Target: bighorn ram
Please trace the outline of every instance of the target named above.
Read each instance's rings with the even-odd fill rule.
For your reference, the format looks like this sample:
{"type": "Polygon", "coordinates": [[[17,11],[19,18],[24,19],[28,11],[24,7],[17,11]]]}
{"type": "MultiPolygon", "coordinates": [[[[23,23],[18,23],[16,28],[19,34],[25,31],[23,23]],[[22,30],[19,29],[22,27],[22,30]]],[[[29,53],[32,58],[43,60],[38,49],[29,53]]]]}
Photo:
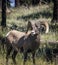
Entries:
{"type": "Polygon", "coordinates": [[[10,54],[13,48],[13,52],[12,57],[14,63],[16,64],[16,62],[15,58],[17,54],[17,53],[20,49],[21,53],[22,51],[24,55],[24,65],[25,65],[25,63],[27,59],[27,53],[31,52],[32,53],[33,63],[35,65],[35,53],[38,48],[40,44],[40,31],[39,33],[40,26],[37,27],[36,24],[35,26],[32,30],[32,31],[26,34],[24,32],[20,32],[15,30],[13,30],[7,33],[6,38],[5,36],[5,41],[7,49],[6,60],[7,65],[8,63],[8,59],[10,54]]]}
{"type": "MultiPolygon", "coordinates": [[[[12,58],[14,63],[16,64],[16,62],[15,58],[19,50],[21,51],[19,52],[23,52],[24,56],[24,64],[25,64],[27,57],[27,53],[30,52],[31,52],[33,57],[32,56],[33,60],[33,64],[35,64],[35,57],[34,59],[35,55],[35,52],[38,48],[40,44],[40,33],[41,25],[40,25],[37,23],[33,24],[30,22],[28,22],[27,31],[26,31],[27,33],[30,27],[32,30],[32,31],[26,34],[24,32],[20,32],[15,30],[13,30],[7,33],[7,36],[6,34],[5,38],[2,39],[2,42],[6,43],[7,51],[6,58],[6,62],[8,65],[8,59],[11,52],[12,51],[13,51],[12,58]]],[[[45,31],[48,32],[48,30],[45,31]]],[[[47,25],[47,27],[46,30],[48,27],[47,25]]],[[[46,26],[46,25],[45,24],[45,26],[46,26]]]]}

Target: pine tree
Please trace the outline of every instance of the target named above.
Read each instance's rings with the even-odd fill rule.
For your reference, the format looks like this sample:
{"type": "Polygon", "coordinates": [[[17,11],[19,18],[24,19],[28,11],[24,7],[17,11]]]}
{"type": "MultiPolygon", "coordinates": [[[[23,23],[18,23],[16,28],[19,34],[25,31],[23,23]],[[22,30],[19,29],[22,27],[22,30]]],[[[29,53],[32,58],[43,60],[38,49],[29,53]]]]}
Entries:
{"type": "Polygon", "coordinates": [[[58,21],[58,0],[53,0],[54,5],[53,12],[53,18],[51,22],[53,23],[57,23],[58,21]]]}
{"type": "Polygon", "coordinates": [[[1,25],[2,27],[6,27],[6,0],[2,0],[2,18],[1,25]]]}

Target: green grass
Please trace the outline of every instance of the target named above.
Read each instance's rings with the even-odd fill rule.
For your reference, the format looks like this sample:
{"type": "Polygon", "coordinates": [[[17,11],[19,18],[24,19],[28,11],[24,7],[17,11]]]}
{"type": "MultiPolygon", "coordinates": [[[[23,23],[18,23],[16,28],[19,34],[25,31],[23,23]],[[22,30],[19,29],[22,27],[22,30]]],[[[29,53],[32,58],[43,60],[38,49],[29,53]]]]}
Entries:
{"type": "MultiPolygon", "coordinates": [[[[36,62],[36,65],[43,65],[41,64],[46,65],[48,64],[45,59],[46,58],[37,57],[35,58],[36,62]]],[[[18,65],[23,65],[23,59],[21,54],[18,54],[16,58],[17,64],[18,65]]],[[[6,65],[6,63],[5,54],[4,56],[0,54],[0,65],[6,65]]],[[[31,60],[27,60],[26,65],[33,65],[32,60],[32,58],[29,59],[31,60]]],[[[8,65],[13,65],[13,63],[11,57],[11,55],[9,59],[8,65]]],[[[50,62],[49,65],[54,65],[54,61],[52,64],[50,62]]]]}
{"type": "Polygon", "coordinates": [[[24,23],[28,21],[29,20],[33,20],[44,19],[48,19],[46,20],[50,21],[52,17],[52,12],[49,6],[48,5],[38,6],[40,5],[34,7],[32,6],[31,5],[29,9],[23,6],[16,8],[12,9],[12,10],[11,14],[7,15],[7,23],[13,23],[13,22],[17,24],[17,23],[20,24],[19,22],[24,22],[24,23]]]}

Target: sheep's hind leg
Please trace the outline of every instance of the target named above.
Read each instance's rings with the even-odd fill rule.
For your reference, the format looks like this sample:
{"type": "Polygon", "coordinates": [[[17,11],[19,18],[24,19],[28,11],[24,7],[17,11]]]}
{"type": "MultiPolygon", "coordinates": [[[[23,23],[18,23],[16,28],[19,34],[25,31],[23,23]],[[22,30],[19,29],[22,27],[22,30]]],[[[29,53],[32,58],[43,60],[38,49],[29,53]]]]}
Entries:
{"type": "Polygon", "coordinates": [[[12,56],[12,58],[14,65],[18,65],[17,64],[15,59],[18,52],[14,50],[12,56]]]}

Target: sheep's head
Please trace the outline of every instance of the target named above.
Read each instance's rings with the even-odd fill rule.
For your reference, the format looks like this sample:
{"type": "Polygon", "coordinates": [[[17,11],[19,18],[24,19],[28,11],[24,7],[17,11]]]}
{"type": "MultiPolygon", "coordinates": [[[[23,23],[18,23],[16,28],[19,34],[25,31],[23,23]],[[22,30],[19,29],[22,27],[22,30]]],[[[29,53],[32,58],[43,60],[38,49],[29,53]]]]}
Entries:
{"type": "Polygon", "coordinates": [[[38,27],[35,23],[33,26],[32,32],[31,30],[32,34],[37,35],[40,33],[40,24],[38,27]]]}
{"type": "Polygon", "coordinates": [[[41,32],[48,33],[49,29],[48,23],[47,22],[43,22],[33,23],[30,21],[28,21],[27,29],[26,33],[27,33],[29,29],[30,29],[36,32],[40,32],[43,33],[41,32]]]}

